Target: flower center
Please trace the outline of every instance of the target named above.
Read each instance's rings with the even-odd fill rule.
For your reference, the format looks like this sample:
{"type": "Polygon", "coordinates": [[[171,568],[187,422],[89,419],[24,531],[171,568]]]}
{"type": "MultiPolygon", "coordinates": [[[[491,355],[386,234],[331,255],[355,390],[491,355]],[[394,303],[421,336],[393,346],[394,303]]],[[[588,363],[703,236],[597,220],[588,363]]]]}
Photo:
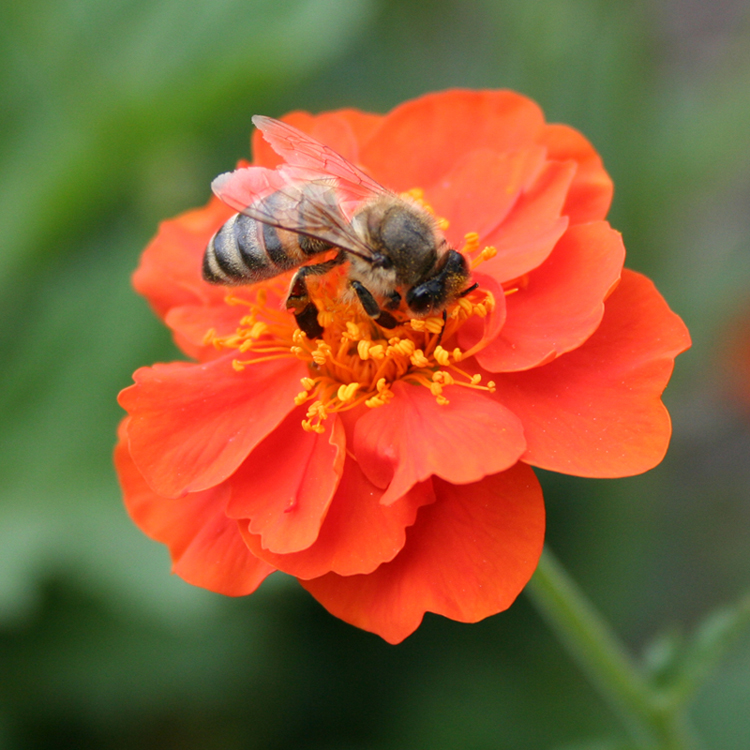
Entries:
{"type": "MultiPolygon", "coordinates": [[[[252,286],[241,293],[229,292],[226,304],[247,306],[247,311],[234,334],[220,337],[212,328],[203,341],[220,349],[236,349],[238,354],[232,365],[238,371],[257,363],[281,357],[296,357],[307,364],[309,374],[301,379],[303,389],[295,398],[296,405],[309,404],[302,426],[308,431],[324,432],[324,422],[329,415],[363,405],[369,408],[385,406],[393,397],[392,385],[399,380],[428,388],[440,405],[450,403],[445,391],[449,385],[494,391],[494,382],[483,383],[480,375],[467,373],[458,364],[484,344],[463,352],[458,346],[448,348],[459,328],[471,317],[485,318],[495,306],[495,299],[489,291],[479,288],[450,304],[441,316],[414,319],[396,311],[395,316],[404,321],[392,330],[383,329],[364,313],[360,305],[345,294],[346,276],[344,269],[337,269],[324,276],[314,277],[307,289],[319,312],[318,320],[323,329],[322,337],[311,340],[297,327],[291,314],[281,309],[289,282],[285,276],[252,286]]],[[[478,236],[473,233],[468,235],[462,252],[472,258],[471,269],[496,253],[490,246],[479,252],[478,236]]]]}

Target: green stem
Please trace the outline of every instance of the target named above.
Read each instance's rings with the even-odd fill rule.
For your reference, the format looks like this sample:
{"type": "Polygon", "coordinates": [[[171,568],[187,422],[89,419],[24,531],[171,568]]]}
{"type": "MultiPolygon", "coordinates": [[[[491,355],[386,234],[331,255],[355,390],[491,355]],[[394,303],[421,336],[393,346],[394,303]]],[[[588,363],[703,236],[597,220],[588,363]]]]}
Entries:
{"type": "Polygon", "coordinates": [[[687,750],[695,747],[683,717],[677,710],[666,706],[657,692],[652,689],[608,625],[549,550],[545,548],[536,571],[526,590],[534,604],[603,697],[624,720],[625,726],[637,747],[646,750],[687,750]]]}

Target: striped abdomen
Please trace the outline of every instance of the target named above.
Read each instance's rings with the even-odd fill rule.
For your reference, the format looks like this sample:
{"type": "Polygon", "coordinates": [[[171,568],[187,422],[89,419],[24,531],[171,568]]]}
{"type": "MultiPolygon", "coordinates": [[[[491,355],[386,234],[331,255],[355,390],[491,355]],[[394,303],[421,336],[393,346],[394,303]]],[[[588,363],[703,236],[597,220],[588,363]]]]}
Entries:
{"type": "MultiPolygon", "coordinates": [[[[203,276],[206,281],[219,284],[248,284],[272,278],[301,265],[311,257],[329,249],[330,245],[322,241],[272,226],[242,214],[234,214],[209,241],[203,260],[203,276]]],[[[282,207],[288,200],[287,196],[276,194],[266,201],[266,206],[276,201],[282,207]]]]}

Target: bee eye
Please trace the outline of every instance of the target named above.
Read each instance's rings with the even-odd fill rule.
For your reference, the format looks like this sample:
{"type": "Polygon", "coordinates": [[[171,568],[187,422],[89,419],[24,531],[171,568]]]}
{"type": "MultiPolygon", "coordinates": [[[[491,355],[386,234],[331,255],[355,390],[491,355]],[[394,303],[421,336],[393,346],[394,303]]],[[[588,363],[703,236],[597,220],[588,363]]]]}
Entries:
{"type": "Polygon", "coordinates": [[[429,312],[435,305],[440,296],[440,289],[439,285],[435,280],[431,280],[409,290],[406,295],[406,300],[408,308],[413,312],[419,314],[423,314],[429,312]]]}

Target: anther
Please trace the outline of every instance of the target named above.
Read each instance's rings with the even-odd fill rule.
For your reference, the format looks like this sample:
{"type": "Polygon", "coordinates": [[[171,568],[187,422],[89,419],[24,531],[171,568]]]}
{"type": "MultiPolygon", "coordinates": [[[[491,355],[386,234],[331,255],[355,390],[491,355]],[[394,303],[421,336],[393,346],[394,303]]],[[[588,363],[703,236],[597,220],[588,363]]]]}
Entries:
{"type": "Polygon", "coordinates": [[[441,370],[434,373],[432,378],[434,382],[440,383],[443,385],[453,385],[455,381],[451,374],[446,371],[441,370]]]}
{"type": "Polygon", "coordinates": [[[329,345],[322,341],[319,341],[316,350],[312,352],[312,359],[318,366],[324,365],[331,353],[331,349],[329,345]]]}
{"type": "Polygon", "coordinates": [[[421,349],[417,349],[411,356],[410,359],[411,363],[416,367],[427,367],[430,363],[429,359],[426,358],[423,351],[421,349]]]}
{"type": "Polygon", "coordinates": [[[442,317],[432,317],[424,319],[426,330],[429,332],[435,334],[440,333],[443,327],[444,323],[442,317]]]}
{"type": "MultiPolygon", "coordinates": [[[[474,259],[470,265],[472,271],[483,262],[489,260],[497,255],[497,249],[493,246],[486,246],[474,259]]],[[[477,248],[478,250],[478,243],[477,248]]]]}
{"type": "Polygon", "coordinates": [[[472,312],[473,307],[473,303],[469,300],[465,298],[458,299],[458,307],[466,313],[469,314],[472,312]]]}
{"type": "Polygon", "coordinates": [[[450,360],[450,353],[441,346],[439,345],[434,349],[433,355],[436,361],[441,365],[445,366],[449,364],[450,360]]]}
{"type": "Polygon", "coordinates": [[[318,312],[318,321],[321,326],[326,329],[333,325],[336,320],[336,316],[334,312],[326,310],[318,312]]]}
{"type": "Polygon", "coordinates": [[[394,349],[403,356],[409,357],[414,352],[416,348],[416,344],[410,339],[403,339],[392,345],[394,349]]]}
{"type": "Polygon", "coordinates": [[[249,333],[249,336],[254,339],[259,337],[266,333],[268,329],[268,325],[263,322],[259,321],[254,323],[249,333]]]}
{"type": "Polygon", "coordinates": [[[337,395],[339,401],[345,403],[353,399],[356,392],[360,387],[360,383],[354,382],[355,383],[343,384],[338,388],[337,395]]]}
{"type": "Polygon", "coordinates": [[[369,357],[369,350],[372,343],[368,340],[363,339],[357,342],[357,351],[359,356],[361,360],[366,361],[369,357]]]}
{"type": "Polygon", "coordinates": [[[347,333],[350,338],[354,340],[361,339],[362,335],[361,329],[359,325],[350,321],[346,322],[347,333]]]}
{"type": "Polygon", "coordinates": [[[479,249],[479,237],[478,233],[474,232],[470,232],[464,235],[464,241],[465,243],[461,251],[464,254],[471,254],[475,252],[479,249]]]}

